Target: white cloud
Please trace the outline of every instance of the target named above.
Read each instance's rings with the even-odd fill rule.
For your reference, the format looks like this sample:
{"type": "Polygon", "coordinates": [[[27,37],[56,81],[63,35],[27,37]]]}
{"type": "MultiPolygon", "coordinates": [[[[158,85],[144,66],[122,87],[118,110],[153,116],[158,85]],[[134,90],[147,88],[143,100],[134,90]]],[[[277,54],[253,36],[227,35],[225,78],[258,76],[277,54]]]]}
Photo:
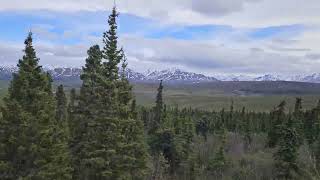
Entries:
{"type": "Polygon", "coordinates": [[[215,1],[209,0],[192,0],[191,3],[191,9],[201,14],[203,14],[211,16],[220,16],[225,15],[236,12],[242,11],[244,7],[245,3],[256,1],[257,0],[213,0],[215,1]]]}
{"type": "Polygon", "coordinates": [[[189,41],[169,39],[162,40],[146,39],[138,39],[135,37],[127,37],[121,41],[128,47],[127,52],[130,56],[142,61],[159,64],[157,67],[161,67],[161,64],[169,64],[181,67],[192,71],[214,75],[217,74],[228,73],[251,74],[263,74],[267,73],[286,74],[295,74],[311,72],[317,72],[320,62],[316,61],[306,63],[307,59],[303,56],[292,56],[279,53],[269,52],[259,49],[259,51],[244,48],[240,49],[234,49],[229,47],[225,47],[206,41],[189,41]],[[154,56],[139,50],[148,48],[148,52],[153,52],[154,56]],[[139,40],[139,44],[134,43],[139,40]]]}
{"type": "MultiPolygon", "coordinates": [[[[148,39],[141,37],[128,35],[120,37],[120,42],[125,48],[129,62],[129,67],[141,72],[145,71],[149,68],[154,69],[162,69],[172,67],[176,67],[192,71],[210,75],[223,74],[265,74],[269,73],[282,74],[292,74],[311,73],[318,72],[320,64],[319,54],[300,52],[296,55],[288,55],[282,52],[274,52],[266,47],[272,40],[258,43],[252,42],[242,42],[241,48],[236,45],[222,45],[217,41],[186,40],[166,39],[148,39]]],[[[77,45],[57,45],[46,42],[35,41],[34,44],[42,65],[71,66],[80,66],[84,64],[86,56],[86,52],[90,45],[89,44],[77,45]]],[[[0,42],[0,60],[3,64],[16,63],[22,56],[23,44],[18,45],[6,42],[0,42]]]]}
{"type": "MultiPolygon", "coordinates": [[[[126,50],[130,61],[130,66],[140,71],[150,68],[163,68],[175,66],[194,71],[208,74],[223,73],[247,73],[252,74],[261,73],[294,74],[312,72],[318,72],[320,67],[320,48],[319,44],[320,40],[320,0],[314,0],[303,1],[299,0],[179,0],[119,0],[117,4],[121,12],[157,20],[161,25],[172,24],[184,25],[223,24],[236,27],[237,31],[229,32],[220,32],[212,37],[208,37],[204,40],[149,39],[136,36],[125,36],[120,39],[126,50]],[[293,24],[302,24],[307,28],[304,32],[293,37],[280,36],[272,39],[254,40],[244,35],[247,29],[252,28],[293,24]]],[[[27,0],[0,0],[0,11],[23,11],[44,10],[69,12],[80,11],[100,11],[109,10],[113,4],[113,0],[27,0]]],[[[63,45],[53,44],[49,42],[36,42],[37,50],[43,64],[55,64],[71,66],[83,64],[85,59],[89,43],[78,45],[63,45]]],[[[65,38],[76,36],[81,36],[92,44],[100,42],[100,38],[86,34],[82,34],[83,28],[101,29],[101,25],[95,24],[88,26],[79,23],[79,26],[65,32],[62,38],[53,33],[49,33],[51,26],[37,26],[33,29],[37,35],[48,39],[65,38]],[[81,33],[75,30],[81,28],[81,33]]],[[[0,62],[16,62],[22,54],[22,46],[7,43],[0,43],[0,62]]]]}
{"type": "MultiPolygon", "coordinates": [[[[226,24],[234,26],[259,27],[274,25],[293,24],[320,24],[319,19],[320,13],[319,9],[320,5],[320,0],[309,0],[307,1],[299,0],[214,0],[131,0],[119,0],[117,3],[120,11],[139,16],[157,19],[164,23],[193,24],[226,24]]],[[[11,10],[15,11],[26,10],[43,10],[64,11],[68,12],[73,11],[104,11],[110,9],[113,5],[113,0],[29,0],[2,0],[0,3],[0,10],[11,10]]]]}

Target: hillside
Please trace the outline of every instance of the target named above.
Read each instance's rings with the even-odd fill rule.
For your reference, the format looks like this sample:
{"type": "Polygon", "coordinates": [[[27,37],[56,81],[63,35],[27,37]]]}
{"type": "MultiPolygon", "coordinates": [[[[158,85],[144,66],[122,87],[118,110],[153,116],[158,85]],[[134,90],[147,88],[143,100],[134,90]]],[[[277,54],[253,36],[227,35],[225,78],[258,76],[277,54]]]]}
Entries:
{"type": "MultiPolygon", "coordinates": [[[[242,81],[240,82],[251,81],[259,82],[276,81],[299,82],[320,83],[320,74],[318,73],[309,74],[301,75],[292,75],[286,76],[282,75],[275,75],[269,74],[252,76],[246,75],[237,75],[231,74],[210,76],[198,73],[190,72],[175,68],[160,70],[149,70],[143,73],[136,71],[132,69],[127,69],[125,73],[128,79],[133,82],[143,82],[145,83],[156,82],[160,80],[163,80],[169,83],[203,83],[223,81],[226,82],[231,81],[235,82],[242,81]]],[[[79,81],[82,70],[81,68],[71,67],[45,67],[44,70],[50,73],[54,80],[68,81],[70,80],[75,81],[79,81]]],[[[16,72],[17,68],[14,66],[0,66],[0,80],[8,80],[12,78],[12,73],[16,72]]]]}
{"type": "MultiPolygon", "coordinates": [[[[306,108],[314,107],[318,99],[320,99],[320,84],[311,83],[283,82],[278,81],[274,82],[221,82],[199,83],[187,83],[181,84],[165,83],[164,95],[167,104],[172,105],[177,105],[181,107],[191,107],[205,109],[213,109],[220,110],[223,108],[229,109],[232,99],[238,109],[245,105],[249,110],[268,111],[271,109],[282,100],[287,100],[289,105],[293,105],[296,97],[302,97],[304,101],[303,103],[306,108]]],[[[156,90],[158,86],[158,83],[133,82],[134,92],[138,103],[141,105],[153,106],[155,100],[156,90]]],[[[66,81],[57,80],[53,83],[56,85],[63,84],[69,92],[70,88],[79,88],[82,82],[70,80],[66,81]]],[[[0,96],[3,97],[5,95],[9,81],[3,79],[0,83],[0,96]]]]}

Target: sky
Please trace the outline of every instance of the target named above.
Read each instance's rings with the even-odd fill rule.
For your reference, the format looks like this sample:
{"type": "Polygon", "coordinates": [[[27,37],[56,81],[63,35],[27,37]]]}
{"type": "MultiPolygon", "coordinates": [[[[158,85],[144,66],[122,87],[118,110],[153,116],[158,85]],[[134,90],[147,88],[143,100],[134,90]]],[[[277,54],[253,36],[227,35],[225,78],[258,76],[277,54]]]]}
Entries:
{"type": "MultiPolygon", "coordinates": [[[[237,74],[256,75],[267,74],[290,75],[320,73],[320,0],[314,0],[174,0],[116,0],[117,9],[121,13],[118,20],[120,44],[124,49],[128,59],[129,67],[139,72],[143,72],[149,70],[160,70],[168,68],[176,68],[208,75],[223,74],[237,74]]],[[[102,33],[108,29],[107,18],[114,4],[114,0],[0,0],[0,65],[15,65],[22,54],[24,40],[30,29],[34,34],[34,45],[42,65],[52,67],[79,67],[83,65],[87,56],[86,52],[90,46],[97,44],[102,45],[102,33]]]]}

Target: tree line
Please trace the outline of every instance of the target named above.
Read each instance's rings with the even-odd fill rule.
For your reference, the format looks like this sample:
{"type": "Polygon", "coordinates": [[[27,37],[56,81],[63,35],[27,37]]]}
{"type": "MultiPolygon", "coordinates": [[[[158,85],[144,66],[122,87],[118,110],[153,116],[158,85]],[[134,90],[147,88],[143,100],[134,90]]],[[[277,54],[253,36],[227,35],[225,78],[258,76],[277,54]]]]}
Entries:
{"type": "Polygon", "coordinates": [[[32,33],[29,33],[25,41],[24,55],[18,62],[19,71],[13,75],[8,92],[1,106],[0,127],[0,179],[9,180],[117,180],[137,180],[148,179],[152,180],[173,179],[284,179],[320,179],[320,102],[312,110],[303,110],[302,99],[297,97],[294,112],[286,111],[286,102],[282,102],[269,113],[248,111],[244,106],[241,111],[235,111],[232,103],[229,109],[223,109],[219,112],[166,106],[163,95],[164,84],[161,80],[157,93],[154,107],[137,106],[132,90],[132,86],[126,76],[127,61],[124,50],[118,46],[117,25],[118,14],[115,6],[108,20],[109,28],[103,35],[103,47],[96,45],[90,47],[81,78],[82,82],[80,89],[72,89],[70,93],[66,93],[62,84],[53,91],[52,78],[40,66],[33,44],[32,33]]]}

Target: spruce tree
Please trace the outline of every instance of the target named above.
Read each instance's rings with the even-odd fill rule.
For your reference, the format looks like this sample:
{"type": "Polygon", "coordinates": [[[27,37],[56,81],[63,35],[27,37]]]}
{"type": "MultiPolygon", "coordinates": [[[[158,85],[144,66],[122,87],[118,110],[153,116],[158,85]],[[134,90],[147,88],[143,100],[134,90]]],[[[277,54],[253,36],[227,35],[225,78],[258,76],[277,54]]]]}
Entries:
{"type": "Polygon", "coordinates": [[[118,66],[123,59],[122,71],[125,72],[126,65],[126,61],[123,50],[118,48],[117,26],[116,21],[118,14],[115,7],[114,7],[108,21],[110,28],[103,36],[104,47],[102,52],[97,45],[90,48],[88,52],[88,57],[81,78],[83,82],[80,92],[78,107],[78,133],[75,147],[79,147],[79,151],[76,151],[75,162],[79,164],[77,170],[79,175],[77,177],[81,179],[142,179],[145,173],[147,154],[144,141],[143,123],[136,119],[135,101],[132,95],[132,88],[124,73],[120,74],[118,66]]]}
{"type": "Polygon", "coordinates": [[[240,133],[243,133],[245,130],[246,123],[245,122],[247,118],[246,113],[246,108],[244,107],[243,106],[240,114],[240,120],[238,124],[238,129],[240,133]]]}
{"type": "Polygon", "coordinates": [[[320,136],[320,99],[317,104],[316,108],[314,108],[315,114],[315,122],[316,120],[315,125],[315,136],[319,138],[320,136]]]}
{"type": "Polygon", "coordinates": [[[320,172],[320,137],[318,137],[317,143],[316,143],[314,152],[316,163],[316,168],[318,171],[319,174],[320,172]]]}
{"type": "Polygon", "coordinates": [[[319,131],[318,124],[319,119],[317,110],[315,109],[313,109],[311,110],[306,111],[304,119],[304,136],[310,146],[314,145],[313,144],[316,140],[318,136],[318,129],[319,131]]]}
{"type": "Polygon", "coordinates": [[[118,89],[119,107],[119,111],[121,122],[120,126],[122,130],[123,141],[120,145],[120,151],[122,158],[122,166],[121,168],[125,174],[122,176],[127,179],[142,179],[145,175],[147,166],[146,166],[148,155],[147,157],[147,152],[144,136],[143,122],[139,119],[137,119],[136,101],[133,96],[132,87],[129,82],[126,76],[127,60],[124,52],[122,55],[123,59],[120,79],[117,85],[118,89]]]}
{"type": "MultiPolygon", "coordinates": [[[[205,116],[201,118],[196,124],[196,131],[197,135],[201,135],[204,139],[206,141],[207,141],[207,137],[210,129],[210,122],[207,116],[205,116]]],[[[219,126],[218,124],[217,126],[219,126]]]]}
{"type": "Polygon", "coordinates": [[[163,113],[164,109],[163,96],[163,82],[161,81],[158,88],[157,92],[156,101],[156,106],[154,108],[154,119],[150,122],[149,126],[150,124],[149,130],[149,134],[151,134],[157,131],[160,127],[163,122],[163,113]]]}
{"type": "Polygon", "coordinates": [[[112,159],[115,158],[117,151],[116,147],[118,142],[114,136],[119,136],[119,124],[115,120],[117,117],[115,111],[111,114],[110,110],[114,111],[115,106],[111,107],[110,92],[114,89],[108,88],[107,90],[104,83],[110,83],[110,81],[106,80],[106,76],[102,66],[102,53],[98,45],[94,45],[88,51],[88,58],[86,59],[86,63],[81,76],[82,84],[80,91],[80,95],[78,99],[78,104],[76,104],[75,128],[72,145],[74,157],[75,173],[75,179],[81,179],[85,180],[90,179],[106,179],[117,178],[121,175],[115,172],[115,167],[112,163],[112,159]]]}
{"type": "Polygon", "coordinates": [[[303,118],[304,113],[302,109],[302,99],[300,98],[296,98],[295,109],[294,107],[293,118],[293,124],[297,131],[300,144],[303,144],[304,138],[304,133],[303,122],[304,116],[303,118]]]}
{"type": "Polygon", "coordinates": [[[80,179],[79,176],[81,158],[79,154],[80,150],[82,149],[80,145],[80,138],[82,137],[81,134],[83,131],[80,127],[78,111],[78,96],[75,89],[73,87],[70,92],[69,99],[69,103],[67,109],[67,120],[69,128],[69,132],[70,136],[69,141],[69,147],[71,154],[72,159],[71,157],[72,166],[74,171],[73,172],[72,179],[80,179]]]}
{"type": "Polygon", "coordinates": [[[70,136],[69,146],[72,146],[72,143],[75,138],[76,134],[77,127],[76,127],[78,124],[76,120],[76,104],[77,98],[76,91],[73,87],[70,92],[69,100],[70,99],[67,109],[67,119],[69,128],[70,136]]]}
{"type": "Polygon", "coordinates": [[[89,153],[91,153],[91,149],[95,147],[93,143],[98,143],[92,139],[98,138],[93,136],[95,132],[94,127],[96,126],[95,121],[99,116],[99,95],[96,90],[102,89],[98,84],[102,79],[101,68],[101,64],[102,54],[98,45],[94,45],[87,50],[88,57],[85,66],[80,77],[82,81],[82,85],[80,89],[80,94],[81,95],[77,96],[75,90],[71,90],[71,94],[69,108],[71,112],[69,115],[69,124],[71,125],[72,131],[71,148],[73,156],[74,175],[74,179],[80,179],[97,178],[100,176],[91,176],[91,173],[95,173],[90,169],[95,167],[93,159],[92,161],[93,155],[89,153]]]}
{"type": "MultiPolygon", "coordinates": [[[[156,99],[156,103],[155,107],[153,107],[152,111],[154,115],[153,115],[152,119],[149,120],[147,124],[148,125],[147,129],[148,135],[148,142],[153,160],[153,171],[151,175],[151,179],[155,180],[159,177],[161,167],[160,158],[162,154],[163,146],[161,145],[165,142],[163,141],[168,142],[168,140],[163,139],[162,137],[165,133],[160,129],[163,124],[164,119],[164,108],[162,96],[163,88],[162,81],[161,81],[158,88],[156,99]]],[[[168,135],[168,137],[173,137],[170,135],[168,135]]],[[[171,139],[169,140],[171,143],[171,139]]],[[[170,134],[172,133],[167,133],[170,134]]]]}
{"type": "Polygon", "coordinates": [[[248,117],[245,118],[244,134],[244,146],[246,151],[248,151],[250,148],[252,141],[252,130],[251,119],[248,117]]]}
{"type": "Polygon", "coordinates": [[[272,148],[276,146],[279,140],[280,135],[280,131],[282,126],[285,122],[285,108],[286,102],[284,101],[282,101],[278,106],[272,113],[271,126],[271,128],[268,133],[268,140],[267,145],[272,148]]]}
{"type": "Polygon", "coordinates": [[[0,157],[0,178],[3,179],[64,179],[71,179],[71,174],[70,157],[68,152],[67,139],[65,128],[61,128],[57,119],[55,119],[55,101],[51,87],[51,78],[48,74],[43,72],[42,68],[38,64],[39,60],[36,56],[36,53],[32,43],[32,33],[29,34],[25,42],[24,56],[18,63],[19,72],[14,75],[9,88],[7,97],[4,100],[4,104],[1,110],[3,117],[0,123],[0,157]]]}
{"type": "Polygon", "coordinates": [[[67,122],[67,105],[68,105],[66,96],[65,94],[63,85],[59,85],[56,92],[56,118],[58,121],[59,122],[66,127],[67,125],[66,120],[67,122]]]}
{"type": "Polygon", "coordinates": [[[235,118],[234,117],[234,101],[232,100],[230,108],[230,111],[228,116],[226,125],[227,129],[229,129],[234,132],[236,131],[236,125],[237,123],[235,118]]]}
{"type": "Polygon", "coordinates": [[[123,58],[123,54],[122,49],[118,49],[118,44],[117,27],[118,29],[117,22],[117,18],[119,15],[116,9],[116,7],[114,7],[110,16],[109,17],[108,22],[109,26],[109,30],[104,33],[103,38],[104,47],[102,52],[103,59],[107,61],[104,62],[105,76],[105,77],[112,81],[117,80],[118,80],[119,76],[119,70],[118,66],[121,61],[123,58]]]}
{"type": "Polygon", "coordinates": [[[283,124],[280,128],[279,135],[280,136],[278,148],[275,154],[274,155],[276,163],[275,166],[276,166],[277,176],[278,179],[284,179],[286,180],[293,179],[297,178],[300,172],[300,170],[297,162],[299,145],[298,133],[297,132],[291,117],[290,117],[287,123],[283,124]]]}
{"type": "Polygon", "coordinates": [[[218,136],[221,141],[220,148],[219,146],[218,150],[213,158],[209,161],[208,168],[211,172],[219,178],[222,179],[223,175],[224,172],[229,165],[228,161],[225,154],[225,150],[227,134],[227,132],[224,123],[218,133],[218,136]]]}

